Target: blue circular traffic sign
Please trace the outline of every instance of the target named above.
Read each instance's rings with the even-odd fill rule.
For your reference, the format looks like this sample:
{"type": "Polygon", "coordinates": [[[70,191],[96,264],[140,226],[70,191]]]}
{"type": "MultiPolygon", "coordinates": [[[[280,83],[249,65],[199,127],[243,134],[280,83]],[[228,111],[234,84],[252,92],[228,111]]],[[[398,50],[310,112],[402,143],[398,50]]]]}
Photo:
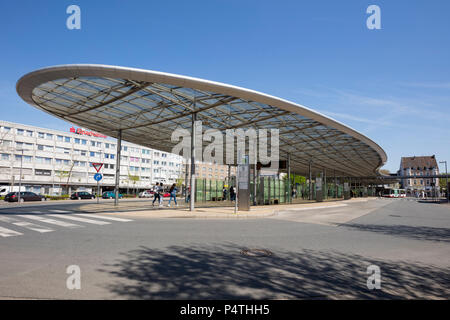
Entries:
{"type": "Polygon", "coordinates": [[[102,178],[102,174],[98,173],[97,172],[94,176],[94,178],[96,181],[100,181],[102,178]]]}

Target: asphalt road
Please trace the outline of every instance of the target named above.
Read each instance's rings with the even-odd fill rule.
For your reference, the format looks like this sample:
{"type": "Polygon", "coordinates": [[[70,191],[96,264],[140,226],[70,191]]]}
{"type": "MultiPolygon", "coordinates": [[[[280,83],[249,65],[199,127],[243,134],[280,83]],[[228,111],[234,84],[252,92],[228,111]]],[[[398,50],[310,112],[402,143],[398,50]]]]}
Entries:
{"type": "Polygon", "coordinates": [[[99,214],[82,214],[66,203],[41,206],[3,208],[0,213],[0,298],[63,299],[282,299],[308,298],[321,299],[352,298],[414,299],[421,298],[450,299],[450,207],[446,205],[422,204],[414,201],[381,199],[351,203],[347,205],[310,210],[287,210],[273,217],[257,219],[159,219],[99,214]],[[381,276],[381,289],[367,289],[367,268],[371,265],[379,266],[381,276]],[[67,286],[67,267],[77,265],[81,271],[81,288],[69,290],[67,286]],[[252,251],[247,249],[262,249],[270,251],[252,251]],[[353,215],[359,218],[348,221],[353,215]]]}

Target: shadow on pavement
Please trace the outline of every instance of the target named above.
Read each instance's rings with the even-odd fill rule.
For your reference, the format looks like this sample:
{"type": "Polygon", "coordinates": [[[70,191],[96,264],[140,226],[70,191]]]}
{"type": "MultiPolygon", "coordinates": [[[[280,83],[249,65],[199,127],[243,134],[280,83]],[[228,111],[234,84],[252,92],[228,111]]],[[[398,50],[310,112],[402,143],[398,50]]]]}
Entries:
{"type": "Polygon", "coordinates": [[[419,226],[393,225],[386,225],[364,224],[342,224],[339,226],[350,228],[354,230],[363,231],[367,231],[371,232],[380,233],[393,236],[402,237],[414,240],[444,242],[450,242],[450,228],[442,228],[419,226]]]}
{"type": "Polygon", "coordinates": [[[304,250],[299,252],[277,251],[270,256],[251,257],[242,255],[240,251],[244,248],[232,244],[216,246],[172,246],[162,250],[144,247],[124,253],[122,258],[113,264],[104,266],[102,271],[114,276],[115,282],[105,288],[120,298],[131,299],[334,299],[338,298],[365,299],[404,299],[435,298],[450,299],[450,276],[447,269],[432,266],[370,259],[358,255],[304,250]],[[368,290],[366,283],[368,276],[367,267],[372,264],[379,266],[381,270],[381,290],[368,290]]]}

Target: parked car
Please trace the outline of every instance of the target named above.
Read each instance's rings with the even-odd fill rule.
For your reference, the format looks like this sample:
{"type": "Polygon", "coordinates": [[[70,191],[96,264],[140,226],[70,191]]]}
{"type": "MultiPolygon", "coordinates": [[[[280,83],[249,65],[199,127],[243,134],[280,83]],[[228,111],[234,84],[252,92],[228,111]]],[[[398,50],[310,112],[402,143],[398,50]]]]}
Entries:
{"type": "Polygon", "coordinates": [[[139,198],[149,198],[153,196],[154,192],[155,191],[150,190],[146,190],[139,193],[139,198]]]}
{"type": "Polygon", "coordinates": [[[70,197],[70,199],[74,200],[77,199],[79,200],[84,199],[95,199],[95,195],[92,194],[88,192],[74,192],[70,197]]]}
{"type": "Polygon", "coordinates": [[[163,195],[164,198],[169,197],[170,197],[170,193],[169,192],[165,192],[163,195]]]}
{"type": "MultiPolygon", "coordinates": [[[[43,195],[39,195],[35,193],[31,192],[20,192],[20,202],[29,201],[45,201],[48,199],[43,195]]],[[[13,202],[18,202],[19,197],[19,193],[17,192],[10,192],[5,196],[4,201],[13,202]]]]}
{"type": "MultiPolygon", "coordinates": [[[[105,199],[111,199],[115,198],[115,192],[113,191],[105,191],[104,193],[103,191],[102,198],[105,199]]],[[[119,199],[123,198],[123,195],[119,193],[119,196],[118,194],[119,199]]]]}

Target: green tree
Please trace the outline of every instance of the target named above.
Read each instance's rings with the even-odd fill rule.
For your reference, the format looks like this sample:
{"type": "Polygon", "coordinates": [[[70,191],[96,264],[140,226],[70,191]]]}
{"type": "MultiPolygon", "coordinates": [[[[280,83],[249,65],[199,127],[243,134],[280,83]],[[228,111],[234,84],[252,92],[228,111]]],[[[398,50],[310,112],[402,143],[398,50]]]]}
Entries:
{"type": "Polygon", "coordinates": [[[176,181],[176,185],[178,189],[180,189],[184,181],[184,179],[182,178],[177,178],[176,181]]]}
{"type": "Polygon", "coordinates": [[[140,177],[139,176],[130,174],[130,171],[128,174],[128,181],[132,183],[134,185],[136,192],[137,190],[136,191],[137,186],[136,188],[136,183],[140,181],[140,177]]]}

